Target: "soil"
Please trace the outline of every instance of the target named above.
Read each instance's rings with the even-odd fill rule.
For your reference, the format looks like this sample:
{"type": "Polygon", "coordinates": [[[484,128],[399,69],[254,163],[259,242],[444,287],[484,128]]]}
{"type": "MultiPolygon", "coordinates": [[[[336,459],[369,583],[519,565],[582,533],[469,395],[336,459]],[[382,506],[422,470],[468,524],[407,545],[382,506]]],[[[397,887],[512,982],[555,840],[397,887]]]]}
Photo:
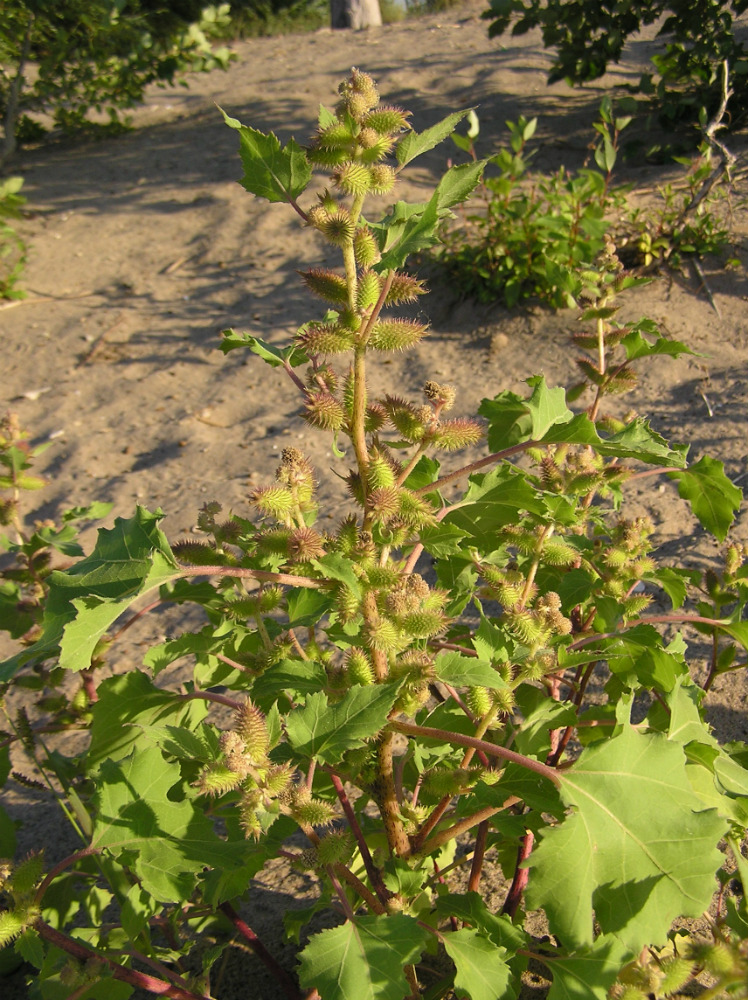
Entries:
{"type": "MultiPolygon", "coordinates": [[[[241,188],[236,133],[226,127],[215,104],[247,124],[304,142],[313,130],[320,104],[332,105],[337,83],[356,65],[374,76],[386,101],[408,108],[419,132],[457,108],[478,107],[481,151],[488,154],[506,142],[505,119],[539,116],[537,167],[579,166],[587,159],[597,105],[611,86],[637,80],[653,44],[642,38],[629,47],[627,61],[593,86],[546,85],[549,58],[537,34],[489,41],[480,0],[469,1],[444,13],[356,33],[327,31],[234,43],[237,59],[227,72],[190,78],[188,89],[153,89],[134,116],[134,131],[102,141],[51,141],[22,153],[12,168],[24,176],[29,216],[20,229],[32,248],[24,281],[29,298],[0,307],[4,359],[0,407],[13,409],[36,443],[51,442],[39,465],[48,482],[29,517],[55,518],[72,505],[109,500],[115,515],[130,516],[136,503],[166,511],[163,527],[172,541],[195,531],[197,511],[209,499],[247,517],[247,488],[272,477],[280,450],[290,443],[306,450],[318,468],[346,472],[346,461],[333,456],[327,440],[300,421],[294,387],[251,355],[219,352],[220,330],[233,327],[284,345],[303,321],[318,316],[295,271],[335,260],[291,210],[254,199],[241,188]]],[[[647,365],[635,397],[626,397],[664,436],[690,444],[693,461],[706,453],[724,462],[728,476],[740,486],[748,479],[746,428],[748,338],[747,219],[737,191],[733,219],[737,268],[726,270],[713,259],[632,292],[623,304],[626,317],[649,316],[699,355],[647,365]]],[[[418,305],[432,330],[417,350],[385,361],[372,387],[417,398],[427,377],[455,384],[460,412],[471,414],[481,399],[506,388],[521,391],[524,378],[542,372],[553,385],[574,381],[574,353],[567,340],[578,319],[532,306],[513,310],[464,302],[436,275],[433,293],[418,305]]],[[[702,566],[716,561],[718,551],[668,484],[646,478],[630,490],[631,510],[654,518],[664,560],[702,566]]],[[[313,885],[284,867],[261,873],[251,891],[251,925],[290,969],[294,950],[283,941],[280,921],[286,909],[307,904],[313,885]]],[[[748,739],[745,672],[719,680],[708,697],[709,718],[721,739],[748,739]]],[[[6,794],[10,811],[25,820],[29,843],[47,842],[50,862],[74,849],[32,789],[6,794]]],[[[281,994],[252,956],[234,950],[223,975],[220,997],[273,1000],[281,994]]],[[[399,196],[423,198],[455,150],[446,143],[415,164],[399,196]]],[[[145,642],[178,627],[178,620],[164,613],[124,639],[116,670],[136,662],[145,642]]],[[[679,171],[633,160],[623,165],[620,178],[646,193],[679,171]]],[[[1,985],[6,1000],[27,996],[21,971],[1,985]]],[[[323,471],[331,516],[337,515],[343,496],[323,471]]],[[[730,537],[748,544],[748,518],[741,512],[730,537]]],[[[746,148],[745,134],[729,138],[734,153],[746,148]]],[[[703,671],[703,650],[695,645],[694,670],[703,671]]],[[[83,540],[91,545],[96,526],[88,527],[83,540]]]]}

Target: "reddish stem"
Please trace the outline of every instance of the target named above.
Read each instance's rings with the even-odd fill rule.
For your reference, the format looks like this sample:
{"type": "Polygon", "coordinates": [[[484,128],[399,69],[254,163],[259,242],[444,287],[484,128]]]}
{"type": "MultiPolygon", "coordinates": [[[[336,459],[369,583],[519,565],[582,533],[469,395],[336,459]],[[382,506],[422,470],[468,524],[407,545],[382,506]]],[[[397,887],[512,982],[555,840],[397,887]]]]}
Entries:
{"type": "Polygon", "coordinates": [[[514,876],[509,892],[502,908],[502,913],[513,919],[521,902],[523,892],[527,885],[529,876],[529,869],[520,866],[527,860],[531,854],[534,842],[534,834],[528,830],[520,842],[514,876]]]}
{"type": "Polygon", "coordinates": [[[370,881],[380,900],[385,904],[391,896],[383,883],[381,873],[374,862],[350,801],[347,796],[341,779],[334,772],[328,772],[342,808],[347,819],[351,830],[357,842],[363,863],[370,881]]]}
{"type": "Polygon", "coordinates": [[[491,454],[415,491],[416,495],[424,495],[435,491],[451,483],[459,480],[486,466],[496,463],[514,454],[522,452],[540,445],[540,441],[530,440],[491,454]]]}
{"type": "Polygon", "coordinates": [[[273,975],[279,983],[289,1000],[303,1000],[303,996],[286,970],[282,968],[276,960],[268,951],[251,928],[242,919],[229,902],[220,904],[219,909],[226,915],[246,941],[249,947],[253,952],[273,975]]]}
{"type": "MultiPolygon", "coordinates": [[[[172,1000],[209,1000],[208,994],[198,994],[184,989],[179,986],[158,978],[122,966],[79,941],[51,927],[42,920],[37,920],[33,927],[41,937],[85,964],[93,959],[108,966],[112,971],[112,978],[122,981],[156,995],[170,998],[172,1000]]],[[[300,994],[294,994],[293,1000],[299,1000],[300,994]]]]}
{"type": "Polygon", "coordinates": [[[546,778],[555,784],[559,786],[560,778],[555,770],[541,762],[487,741],[445,730],[421,726],[404,722],[394,722],[389,725],[393,730],[407,735],[422,736],[484,752],[488,756],[494,756],[510,761],[535,772],[546,778]]]}
{"type": "Polygon", "coordinates": [[[93,669],[86,669],[81,672],[82,686],[88,700],[89,705],[98,702],[98,693],[93,669]]]}
{"type": "Polygon", "coordinates": [[[112,644],[119,639],[123,633],[129,629],[137,621],[142,617],[149,613],[163,603],[160,598],[142,608],[130,617],[111,637],[112,644]]]}
{"type": "Polygon", "coordinates": [[[50,870],[40,884],[36,891],[34,900],[36,905],[41,905],[45,893],[56,876],[79,860],[83,858],[101,853],[101,849],[89,846],[67,857],[61,861],[50,870]]]}
{"type": "Polygon", "coordinates": [[[242,708],[242,703],[227,696],[212,692],[204,691],[194,691],[187,694],[177,696],[183,701],[200,699],[224,705],[233,709],[238,710],[242,708]]]}
{"type": "Polygon", "coordinates": [[[468,884],[468,891],[478,892],[485,853],[487,835],[490,821],[486,820],[479,824],[476,834],[475,847],[468,884]]]}

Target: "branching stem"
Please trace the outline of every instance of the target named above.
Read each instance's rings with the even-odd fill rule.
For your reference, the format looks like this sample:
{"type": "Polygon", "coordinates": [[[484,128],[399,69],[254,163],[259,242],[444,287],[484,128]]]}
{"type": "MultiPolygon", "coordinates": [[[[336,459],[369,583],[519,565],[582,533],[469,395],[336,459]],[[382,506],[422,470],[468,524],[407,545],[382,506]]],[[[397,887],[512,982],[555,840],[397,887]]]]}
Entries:
{"type": "Polygon", "coordinates": [[[296,587],[319,589],[325,586],[326,581],[296,575],[251,569],[246,567],[209,566],[187,566],[179,565],[179,576],[185,578],[191,578],[203,576],[209,576],[243,578],[250,578],[265,582],[296,587]]]}
{"type": "MultiPolygon", "coordinates": [[[[210,1000],[207,993],[198,994],[166,981],[123,966],[90,947],[52,927],[42,920],[37,920],[33,927],[42,938],[83,963],[87,963],[93,960],[103,963],[111,970],[112,978],[124,982],[158,996],[177,1000],[210,1000]]],[[[299,1000],[300,996],[297,990],[293,995],[289,994],[289,1000],[299,1000]]]]}
{"type": "Polygon", "coordinates": [[[541,762],[495,744],[451,731],[417,725],[410,723],[396,721],[390,723],[391,730],[407,735],[420,736],[465,747],[483,751],[487,756],[492,756],[516,763],[546,778],[557,786],[561,783],[558,773],[552,768],[541,762]]]}

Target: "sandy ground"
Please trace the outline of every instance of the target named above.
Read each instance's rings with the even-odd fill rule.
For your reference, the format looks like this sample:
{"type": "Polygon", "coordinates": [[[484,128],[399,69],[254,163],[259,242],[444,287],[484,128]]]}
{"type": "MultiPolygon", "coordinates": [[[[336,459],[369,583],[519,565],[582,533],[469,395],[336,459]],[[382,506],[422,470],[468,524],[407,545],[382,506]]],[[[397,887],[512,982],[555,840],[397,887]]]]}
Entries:
{"type": "MultiPolygon", "coordinates": [[[[129,516],[137,503],[166,510],[165,530],[172,540],[192,530],[200,505],[212,498],[245,516],[248,486],[272,476],[281,449],[290,443],[305,449],[318,467],[346,471],[325,440],[299,421],[293,389],[252,356],[219,352],[220,330],[231,326],[280,344],[318,310],[302,288],[294,270],[334,260],[291,211],[252,199],[236,182],[241,175],[235,133],[225,126],[215,103],[247,124],[304,142],[312,132],[320,103],[333,104],[336,84],[355,64],[374,75],[386,100],[411,109],[419,132],[458,107],[479,107],[482,152],[491,153],[506,141],[505,119],[539,116],[539,167],[579,166],[587,155],[596,107],[609,84],[636,80],[651,43],[636,41],[626,64],[595,86],[574,90],[544,83],[548,60],[536,33],[501,43],[488,40],[478,0],[445,13],[355,34],[329,31],[236,43],[237,60],[227,72],[191,79],[189,90],[153,90],[135,116],[136,131],[101,142],[51,142],[23,153],[12,168],[25,176],[30,217],[22,229],[32,249],[25,280],[29,299],[0,310],[3,350],[0,408],[15,410],[35,442],[53,441],[40,463],[50,485],[38,496],[35,517],[55,517],[72,504],[113,501],[113,515],[129,516]]],[[[666,436],[691,444],[693,460],[706,452],[721,460],[737,485],[748,483],[746,403],[748,396],[748,288],[745,267],[728,272],[707,260],[702,264],[714,300],[711,304],[694,272],[635,291],[625,303],[627,316],[648,315],[703,356],[648,366],[633,405],[650,415],[654,427],[666,436]]],[[[416,395],[427,377],[456,384],[459,411],[470,414],[481,399],[505,388],[521,390],[523,378],[542,371],[554,385],[573,381],[573,353],[567,342],[576,318],[535,309],[508,310],[459,302],[437,281],[437,290],[418,306],[432,324],[431,334],[415,352],[388,361],[375,376],[373,389],[416,395]]],[[[671,488],[648,478],[633,498],[632,510],[650,512],[658,527],[663,559],[703,565],[718,553],[671,488]]],[[[288,906],[301,905],[310,886],[281,869],[257,881],[252,898],[252,925],[272,941],[278,955],[292,966],[292,950],[280,941],[279,916],[288,906]]],[[[710,717],[722,738],[748,739],[745,678],[741,672],[717,683],[709,699],[710,717]]],[[[279,994],[250,957],[235,953],[225,971],[219,996],[272,1000],[279,994]]],[[[21,791],[11,806],[50,842],[50,859],[68,850],[32,792],[21,791]]],[[[454,151],[449,143],[416,163],[399,196],[423,196],[454,151]]],[[[649,190],[671,171],[629,162],[621,178],[649,190]]],[[[746,214],[736,199],[736,255],[746,264],[746,214]]],[[[147,635],[128,634],[120,663],[134,662],[147,635]]],[[[1,986],[6,1000],[27,996],[18,974],[1,986]]],[[[748,520],[742,513],[732,537],[748,543],[748,520]]],[[[332,486],[328,493],[331,517],[342,499],[332,486]]],[[[745,135],[731,139],[735,152],[745,148],[745,135]]],[[[159,637],[174,624],[155,619],[159,637]]]]}

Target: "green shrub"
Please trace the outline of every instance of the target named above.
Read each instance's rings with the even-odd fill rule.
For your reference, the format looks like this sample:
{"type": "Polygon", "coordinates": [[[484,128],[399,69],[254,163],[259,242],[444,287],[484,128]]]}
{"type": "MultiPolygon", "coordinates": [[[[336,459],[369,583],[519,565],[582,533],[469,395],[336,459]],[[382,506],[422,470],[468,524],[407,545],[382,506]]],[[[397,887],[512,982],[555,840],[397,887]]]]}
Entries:
{"type": "MultiPolygon", "coordinates": [[[[526,149],[536,130],[537,119],[506,123],[511,134],[510,145],[488,160],[479,198],[457,225],[444,224],[443,244],[435,255],[459,296],[485,302],[500,301],[510,307],[532,298],[555,308],[572,307],[587,294],[585,270],[595,268],[612,243],[629,270],[644,274],[663,267],[678,268],[689,258],[723,253],[729,244],[730,172],[731,160],[715,154],[706,140],[694,158],[675,158],[685,169],[682,180],[659,187],[656,201],[645,209],[631,208],[624,188],[613,184],[620,134],[632,119],[615,115],[610,98],[604,98],[594,127],[598,135],[594,151],[594,165],[573,172],[561,167],[551,175],[531,171],[533,152],[526,149]]],[[[474,143],[480,129],[474,113],[468,134],[451,136],[457,146],[475,159],[474,143]]]]}
{"type": "MultiPolygon", "coordinates": [[[[384,353],[411,348],[428,333],[424,324],[392,313],[423,294],[423,284],[403,270],[410,254],[436,244],[441,220],[476,189],[484,163],[450,167],[427,202],[396,205],[377,222],[364,215],[368,195],[391,192],[401,169],[449,135],[466,114],[458,112],[420,134],[409,129],[407,111],[381,104],[372,79],[355,69],[307,149],[226,118],[238,135],[248,192],[289,206],[339,257],[341,268],[311,267],[300,277],[323,305],[286,346],[262,342],[247,332],[225,331],[223,350],[246,349],[287,379],[307,423],[330,436],[336,455],[348,458],[348,512],[335,526],[320,516],[316,471],[297,448],[285,448],[274,479],[252,489],[246,510],[225,514],[219,498],[204,505],[197,520],[204,537],[170,545],[157,524],[163,514],[140,509],[102,532],[92,553],[40,578],[28,644],[0,667],[8,692],[0,774],[6,780],[11,744],[30,762],[13,780],[29,784],[37,767],[81,839],[82,848],[47,871],[42,854],[4,864],[0,940],[32,963],[42,996],[128,995],[135,987],[180,1000],[212,997],[211,972],[236,935],[267,965],[290,1000],[398,1000],[416,998],[516,999],[530,961],[541,964],[552,983],[550,997],[664,996],[704,968],[736,996],[748,970],[740,942],[748,927],[745,897],[720,898],[703,941],[669,937],[673,920],[702,915],[719,879],[748,878],[740,843],[748,821],[748,751],[742,742],[719,746],[705,723],[686,638],[659,628],[698,630],[714,649],[704,689],[737,664],[747,643],[748,564],[744,547],[733,543],[707,575],[658,563],[652,523],[627,511],[627,483],[644,464],[670,477],[705,529],[723,543],[742,497],[718,462],[705,456],[688,465],[685,446],[671,446],[641,417],[620,420],[610,402],[636,384],[635,363],[691,353],[648,321],[618,323],[616,298],[634,283],[612,256],[588,283],[587,331],[576,338],[582,380],[569,395],[535,374],[522,395],[503,390],[480,406],[481,420],[454,415],[455,389],[428,379],[419,399],[405,399],[395,385],[379,399],[368,391],[367,371],[384,353]],[[327,909],[334,921],[301,948],[297,982],[252,930],[250,879],[278,857],[317,882],[320,899],[285,916],[287,936],[296,943],[314,914],[327,909]],[[117,641],[141,599],[202,608],[203,627],[168,638],[146,652],[141,665],[101,677],[102,660],[116,667],[117,641]],[[503,894],[493,910],[481,894],[489,855],[507,876],[503,894]],[[87,735],[83,751],[51,749],[49,733],[66,725],[87,735]],[[489,453],[441,469],[439,455],[477,445],[485,435],[489,453]],[[545,910],[549,934],[533,939],[523,908],[545,910]],[[21,684],[39,693],[38,712],[11,705],[21,684]],[[317,198],[306,195],[315,169],[326,175],[317,198]],[[233,718],[219,729],[209,711],[229,707],[233,718]],[[67,671],[81,676],[79,689],[60,684],[67,671]],[[667,614],[649,608],[654,597],[673,605],[667,614]],[[698,594],[694,611],[684,607],[690,587],[698,594]],[[604,687],[588,696],[593,673],[604,687]],[[568,408],[587,392],[586,409],[568,408]],[[183,674],[163,671],[183,660],[183,674]]],[[[0,443],[6,491],[35,487],[27,471],[32,457],[9,422],[0,443]]],[[[40,575],[31,538],[10,541],[21,568],[40,575]]],[[[14,826],[2,821],[0,852],[12,855],[14,826]]],[[[39,541],[48,547],[59,537],[52,528],[39,541]]]]}
{"type": "Polygon", "coordinates": [[[212,50],[208,35],[226,19],[228,4],[207,9],[202,23],[191,23],[187,18],[200,17],[200,6],[192,0],[174,0],[170,3],[154,3],[149,0],[50,0],[41,5],[25,0],[8,0],[3,6],[3,16],[0,22],[0,108],[5,130],[3,160],[11,156],[15,148],[19,123],[28,131],[29,115],[47,114],[63,129],[77,129],[87,124],[89,111],[106,112],[114,126],[122,123],[121,112],[139,103],[148,84],[156,81],[173,83],[176,74],[186,70],[198,71],[226,65],[230,57],[227,49],[212,50]],[[32,79],[27,71],[31,62],[36,67],[32,79]]]}
{"type": "Polygon", "coordinates": [[[0,299],[14,299],[23,298],[25,293],[16,286],[25,265],[27,250],[26,244],[7,220],[19,218],[21,209],[27,200],[20,194],[23,184],[23,178],[16,176],[0,180],[0,299]]]}

